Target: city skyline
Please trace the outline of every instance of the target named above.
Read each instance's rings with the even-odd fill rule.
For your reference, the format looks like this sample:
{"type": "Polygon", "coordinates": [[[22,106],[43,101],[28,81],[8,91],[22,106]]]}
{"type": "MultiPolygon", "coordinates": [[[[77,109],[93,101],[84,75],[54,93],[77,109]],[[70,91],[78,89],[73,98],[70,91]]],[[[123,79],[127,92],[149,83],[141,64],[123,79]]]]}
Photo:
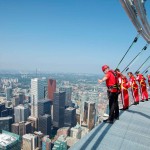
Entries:
{"type": "MultiPolygon", "coordinates": [[[[20,1],[15,0],[13,1],[0,1],[0,18],[1,20],[0,37],[1,44],[0,49],[1,53],[0,58],[0,70],[15,70],[26,71],[30,70],[34,71],[36,68],[41,71],[76,73],[101,73],[101,67],[103,64],[107,64],[114,70],[118,63],[137,34],[136,30],[123,9],[119,1],[93,1],[89,0],[85,2],[77,1],[47,1],[49,0],[41,1],[36,1],[32,0],[20,1]]],[[[120,67],[121,71],[131,59],[143,48],[146,43],[141,36],[138,41],[134,46],[121,65],[120,67]]],[[[149,54],[147,50],[140,57],[133,65],[135,71],[141,63],[146,59],[149,54]]],[[[147,0],[146,4],[148,7],[150,3],[147,0]]]]}

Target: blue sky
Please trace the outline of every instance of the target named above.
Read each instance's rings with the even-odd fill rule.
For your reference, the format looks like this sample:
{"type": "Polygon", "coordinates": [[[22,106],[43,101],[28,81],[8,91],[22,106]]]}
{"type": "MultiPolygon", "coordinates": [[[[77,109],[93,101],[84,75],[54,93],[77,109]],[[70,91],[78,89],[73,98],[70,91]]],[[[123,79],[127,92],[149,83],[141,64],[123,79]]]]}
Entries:
{"type": "MultiPolygon", "coordinates": [[[[101,67],[103,64],[107,64],[114,69],[133,40],[137,33],[134,27],[120,4],[119,0],[85,0],[87,1],[79,0],[23,0],[1,0],[0,5],[0,69],[13,69],[22,71],[31,70],[35,70],[36,68],[41,71],[58,72],[89,73],[101,73],[101,67]]],[[[129,62],[143,47],[146,43],[141,36],[138,42],[129,53],[122,64],[120,66],[121,71],[129,62]]],[[[150,52],[146,51],[142,55],[138,61],[133,65],[133,69],[135,69],[146,59],[150,52]]]]}

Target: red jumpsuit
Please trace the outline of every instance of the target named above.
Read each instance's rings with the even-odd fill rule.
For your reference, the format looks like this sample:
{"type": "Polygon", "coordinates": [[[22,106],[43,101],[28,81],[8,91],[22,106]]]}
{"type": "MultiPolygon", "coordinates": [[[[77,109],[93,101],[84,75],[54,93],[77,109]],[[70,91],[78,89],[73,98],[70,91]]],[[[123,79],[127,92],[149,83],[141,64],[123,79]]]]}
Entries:
{"type": "Polygon", "coordinates": [[[129,79],[129,84],[131,88],[132,95],[134,100],[134,104],[138,104],[139,103],[139,99],[138,86],[136,82],[136,80],[134,76],[132,75],[129,79]]]}
{"type": "Polygon", "coordinates": [[[146,76],[148,77],[148,82],[150,87],[150,75],[146,76]]]}
{"type": "Polygon", "coordinates": [[[129,100],[128,87],[129,89],[128,81],[126,77],[122,77],[121,80],[121,97],[123,105],[123,109],[128,109],[129,105],[129,100]]]}
{"type": "Polygon", "coordinates": [[[148,93],[146,84],[145,80],[146,80],[144,76],[142,74],[138,74],[136,80],[139,82],[141,95],[142,99],[141,101],[144,101],[144,99],[148,100],[148,93]]]}

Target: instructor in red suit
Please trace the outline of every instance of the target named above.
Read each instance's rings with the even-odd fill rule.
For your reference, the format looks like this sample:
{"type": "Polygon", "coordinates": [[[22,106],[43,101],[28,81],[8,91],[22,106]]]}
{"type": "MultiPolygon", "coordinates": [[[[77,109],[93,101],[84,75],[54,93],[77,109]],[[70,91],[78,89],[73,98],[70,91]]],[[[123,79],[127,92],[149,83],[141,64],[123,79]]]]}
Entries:
{"type": "Polygon", "coordinates": [[[102,65],[102,71],[103,71],[105,75],[101,80],[99,78],[98,82],[101,83],[105,81],[106,81],[106,85],[108,89],[107,91],[109,102],[109,117],[106,121],[105,119],[104,122],[109,123],[113,123],[114,119],[117,119],[118,121],[119,117],[119,113],[118,98],[117,80],[117,77],[115,75],[115,71],[111,70],[110,70],[108,65],[104,65],[103,67],[102,65]]]}

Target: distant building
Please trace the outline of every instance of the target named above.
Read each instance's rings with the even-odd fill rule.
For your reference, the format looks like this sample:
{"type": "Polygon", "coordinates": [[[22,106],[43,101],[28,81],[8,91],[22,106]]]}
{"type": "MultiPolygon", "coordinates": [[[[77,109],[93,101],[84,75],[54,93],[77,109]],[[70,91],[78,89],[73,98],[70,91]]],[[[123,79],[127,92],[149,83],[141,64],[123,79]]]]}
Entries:
{"type": "Polygon", "coordinates": [[[27,121],[27,119],[29,116],[29,108],[27,106],[19,105],[14,108],[15,122],[18,122],[27,121]]]}
{"type": "Polygon", "coordinates": [[[53,109],[53,126],[59,128],[64,126],[64,119],[65,105],[65,92],[55,92],[54,94],[53,109]]]}
{"type": "Polygon", "coordinates": [[[33,79],[31,79],[31,116],[39,118],[38,117],[38,101],[42,99],[44,99],[44,91],[45,81],[43,79],[35,78],[33,79]]]}
{"type": "Polygon", "coordinates": [[[6,107],[5,110],[1,111],[1,117],[13,116],[13,108],[11,107],[6,107]]]}
{"type": "Polygon", "coordinates": [[[24,134],[22,138],[23,140],[23,147],[22,145],[23,149],[24,150],[35,150],[37,147],[37,136],[33,134],[25,134],[25,136],[24,134]]]}
{"type": "Polygon", "coordinates": [[[25,94],[20,92],[18,95],[19,100],[19,104],[23,104],[25,99],[25,94]]]}
{"type": "Polygon", "coordinates": [[[2,130],[9,131],[10,133],[11,129],[11,125],[13,122],[13,118],[11,117],[0,117],[0,132],[1,134],[2,130]]]}
{"type": "Polygon", "coordinates": [[[67,150],[67,142],[64,136],[62,134],[54,143],[54,145],[52,149],[53,150],[58,150],[56,149],[60,150],[58,149],[63,150],[67,150]]]}
{"type": "Polygon", "coordinates": [[[72,91],[72,87],[64,86],[65,87],[61,87],[60,86],[59,91],[63,91],[66,92],[65,97],[65,106],[67,107],[72,105],[71,99],[72,91]]]}
{"type": "Polygon", "coordinates": [[[19,105],[19,97],[13,97],[11,101],[12,101],[12,104],[14,107],[19,105]]]}
{"type": "Polygon", "coordinates": [[[44,136],[44,134],[40,131],[37,132],[36,130],[34,133],[37,137],[37,145],[40,150],[42,147],[42,139],[44,136]]]}
{"type": "Polygon", "coordinates": [[[29,115],[28,122],[31,122],[31,133],[35,133],[33,132],[38,130],[38,118],[30,116],[29,115]]]}
{"type": "Polygon", "coordinates": [[[93,102],[87,101],[89,102],[85,102],[84,105],[84,118],[83,119],[85,124],[86,122],[86,124],[89,129],[89,130],[93,129],[93,128],[95,125],[95,117],[96,111],[95,106],[95,102],[93,102]]]}
{"type": "Polygon", "coordinates": [[[5,111],[5,104],[1,103],[3,104],[0,104],[0,116],[1,118],[1,113],[4,109],[5,111]]]}
{"type": "Polygon", "coordinates": [[[38,101],[38,117],[41,116],[45,114],[49,114],[50,116],[51,112],[50,109],[51,111],[50,106],[51,108],[50,104],[50,100],[43,100],[45,99],[38,101]]]}
{"type": "Polygon", "coordinates": [[[44,115],[39,117],[39,123],[38,121],[39,127],[39,131],[40,131],[45,135],[49,135],[50,137],[51,131],[51,116],[47,114],[44,115]]]}
{"type": "Polygon", "coordinates": [[[64,122],[64,126],[67,127],[71,127],[75,126],[77,122],[76,119],[76,109],[71,107],[69,107],[65,109],[65,113],[64,122]]]}
{"type": "Polygon", "coordinates": [[[1,135],[0,133],[0,142],[1,140],[0,145],[0,149],[3,150],[21,150],[21,140],[20,136],[13,133],[9,132],[3,130],[2,133],[1,135]]]}
{"type": "Polygon", "coordinates": [[[12,132],[21,136],[28,133],[31,133],[31,123],[29,122],[18,122],[20,123],[15,123],[11,125],[11,128],[12,132]]]}
{"type": "Polygon", "coordinates": [[[53,101],[54,97],[53,95],[55,91],[56,93],[56,80],[50,79],[48,79],[48,99],[50,99],[50,101],[53,101]]]}
{"type": "Polygon", "coordinates": [[[49,136],[44,136],[42,140],[42,150],[51,150],[51,139],[50,141],[49,136]]]}
{"type": "Polygon", "coordinates": [[[71,128],[70,133],[70,137],[76,138],[77,139],[81,139],[82,128],[81,127],[78,123],[76,126],[71,128]]]}
{"type": "Polygon", "coordinates": [[[7,88],[6,89],[6,100],[9,101],[10,101],[10,100],[12,96],[12,89],[13,88],[9,87],[7,88]]]}
{"type": "Polygon", "coordinates": [[[62,135],[66,137],[69,136],[70,131],[70,127],[61,127],[63,128],[59,128],[57,131],[57,136],[60,137],[58,136],[62,135]]]}

